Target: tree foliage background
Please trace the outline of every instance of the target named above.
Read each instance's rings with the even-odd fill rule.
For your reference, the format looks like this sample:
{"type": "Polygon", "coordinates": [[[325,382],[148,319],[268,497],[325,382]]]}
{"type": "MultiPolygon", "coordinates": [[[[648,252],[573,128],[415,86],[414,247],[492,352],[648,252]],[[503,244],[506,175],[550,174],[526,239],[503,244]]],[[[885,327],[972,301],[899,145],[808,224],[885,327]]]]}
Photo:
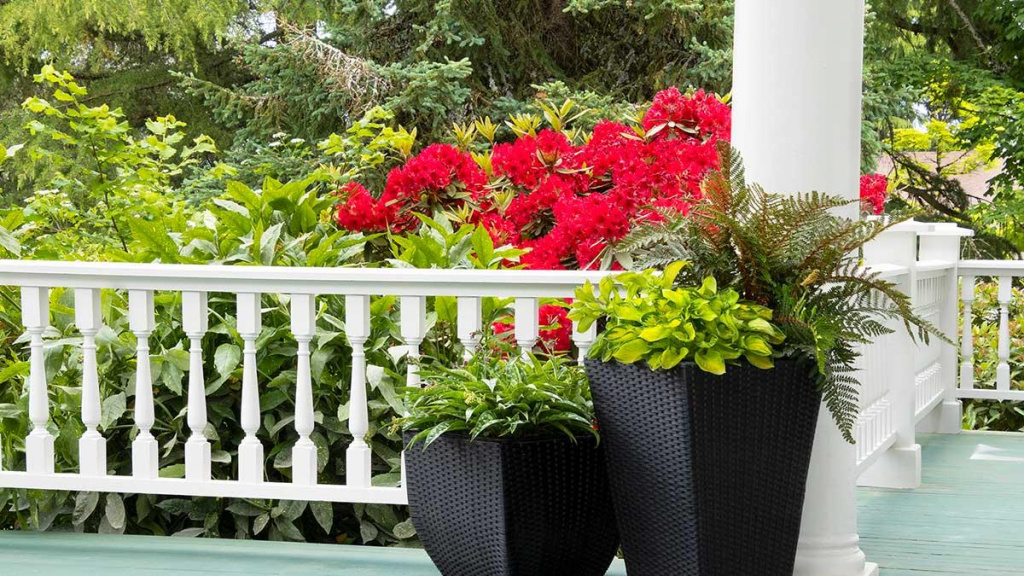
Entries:
{"type": "MultiPolygon", "coordinates": [[[[354,177],[373,182],[372,168],[387,168],[426,143],[461,139],[452,125],[492,116],[499,141],[511,138],[513,129],[500,120],[571,100],[591,113],[572,121],[584,129],[600,118],[628,118],[657,91],[669,86],[730,92],[733,0],[131,0],[0,0],[0,256],[78,259],[159,259],[163,261],[316,265],[358,264],[369,254],[405,257],[410,265],[467,266],[501,262],[502,254],[479,234],[441,224],[415,241],[430,250],[399,250],[384,240],[344,236],[315,214],[328,209],[331,189],[354,177]],[[212,237],[195,233],[185,221],[211,198],[212,237]],[[46,65],[71,74],[36,83],[32,76],[46,65]],[[69,98],[52,111],[38,99],[54,96],[55,85],[69,98]],[[90,120],[67,116],[74,109],[90,120]],[[275,196],[273,208],[260,198],[275,196]]],[[[1024,246],[1024,60],[1024,7],[1013,0],[876,0],[867,5],[862,170],[874,173],[881,156],[893,159],[891,204],[915,204],[925,217],[956,221],[979,232],[973,249],[987,256],[1017,256],[1024,246]],[[972,199],[953,176],[998,164],[1001,174],[972,199]],[[922,160],[922,151],[936,155],[938,168],[922,160]]],[[[0,523],[41,528],[62,523],[89,530],[226,535],[407,545],[415,538],[401,510],[383,506],[331,506],[262,502],[5,492],[0,523]]],[[[346,397],[334,388],[333,374],[345,372],[349,353],[337,333],[323,342],[317,377],[322,449],[336,455],[347,443],[346,397]]],[[[0,432],[24,432],[21,388],[13,385],[24,378],[16,305],[0,302],[0,432]]],[[[160,438],[171,460],[180,456],[176,441],[182,430],[180,386],[183,364],[180,332],[171,321],[153,345],[168,418],[160,438]]],[[[74,436],[78,366],[68,295],[65,299],[48,363],[58,383],[59,424],[74,436]]],[[[389,483],[398,443],[379,420],[393,412],[394,386],[405,366],[380,348],[370,355],[378,370],[372,395],[380,481],[389,483]]],[[[129,409],[132,336],[122,324],[124,301],[105,302],[109,320],[102,368],[118,376],[104,394],[115,412],[129,409]]],[[[215,358],[224,404],[214,417],[232,421],[238,365],[230,302],[216,302],[223,318],[205,356],[215,358]]],[[[264,400],[274,447],[289,446],[284,379],[264,400]]],[[[969,414],[984,427],[1021,426],[1016,407],[979,403],[969,414]]],[[[285,338],[288,323],[283,302],[270,299],[266,324],[285,338]]],[[[294,358],[267,353],[260,370],[288,375],[294,358]]],[[[222,438],[220,472],[229,473],[232,438],[222,438]]],[[[288,476],[287,451],[274,452],[273,473],[288,476]]],[[[340,318],[340,302],[326,302],[320,314],[340,318]]],[[[18,460],[8,435],[4,436],[5,463],[18,460]]],[[[376,330],[385,335],[395,327],[383,311],[376,330]]],[[[178,302],[160,301],[161,313],[173,319],[178,302]]],[[[435,321],[441,343],[446,320],[442,309],[435,321]]],[[[64,465],[73,466],[74,446],[67,444],[64,465]]],[[[488,316],[499,317],[502,303],[495,303],[488,316]]],[[[130,425],[111,431],[127,439],[130,425]]]]}

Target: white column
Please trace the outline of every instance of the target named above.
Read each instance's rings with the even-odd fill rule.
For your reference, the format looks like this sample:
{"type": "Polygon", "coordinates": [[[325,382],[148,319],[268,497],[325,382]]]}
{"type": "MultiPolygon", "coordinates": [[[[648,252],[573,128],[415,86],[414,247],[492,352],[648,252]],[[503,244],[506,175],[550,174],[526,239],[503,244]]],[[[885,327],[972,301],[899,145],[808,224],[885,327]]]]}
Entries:
{"type": "Polygon", "coordinates": [[[205,436],[205,429],[208,421],[205,394],[205,381],[202,345],[202,340],[208,329],[208,298],[206,292],[182,292],[183,329],[190,342],[189,347],[190,362],[187,403],[187,423],[191,433],[185,444],[185,475],[188,480],[199,481],[211,480],[212,475],[212,456],[210,443],[205,436]]]}
{"type": "Polygon", "coordinates": [[[257,436],[260,425],[260,409],[256,341],[262,330],[261,293],[238,293],[237,298],[237,329],[243,341],[243,367],[242,398],[240,422],[245,434],[238,448],[238,469],[239,481],[245,483],[261,483],[264,479],[263,447],[257,436]]]}
{"type": "Polygon", "coordinates": [[[352,367],[349,409],[349,427],[353,439],[346,452],[346,485],[356,487],[369,487],[371,480],[371,451],[365,439],[368,429],[368,407],[367,402],[365,344],[370,334],[370,297],[363,295],[349,295],[345,297],[346,313],[346,335],[352,348],[352,367]]]}
{"type": "Polygon", "coordinates": [[[964,276],[961,280],[961,296],[963,303],[963,311],[961,343],[961,354],[962,362],[960,366],[959,387],[965,389],[974,389],[974,358],[973,335],[973,313],[972,306],[975,299],[976,280],[975,276],[964,276]]]}
{"type": "Polygon", "coordinates": [[[81,473],[86,476],[102,476],[107,474],[105,438],[97,431],[101,420],[101,403],[98,377],[96,335],[102,324],[100,290],[96,289],[75,289],[75,321],[83,338],[82,349],[83,353],[82,376],[82,420],[86,429],[79,441],[79,460],[81,473]]]}
{"type": "MultiPolygon", "coordinates": [[[[855,200],[859,197],[859,178],[864,0],[736,0],[733,101],[733,143],[743,156],[748,178],[775,192],[825,191],[855,200]]],[[[859,576],[877,573],[877,566],[867,564],[858,544],[856,506],[854,447],[844,441],[827,411],[822,408],[813,452],[795,572],[796,576],[859,576]]],[[[844,214],[856,218],[859,208],[853,203],[844,214]]]]}
{"type": "Polygon", "coordinates": [[[467,359],[473,354],[481,338],[481,299],[477,297],[459,297],[457,301],[457,335],[464,347],[465,355],[467,359]]]}
{"type": "Polygon", "coordinates": [[[25,438],[27,467],[27,472],[31,474],[54,474],[54,438],[47,429],[49,418],[49,406],[44,353],[43,334],[49,323],[49,289],[40,287],[23,287],[21,291],[22,301],[22,321],[30,337],[29,410],[32,432],[25,438]]]}
{"type": "Polygon", "coordinates": [[[517,297],[514,304],[515,316],[515,339],[524,358],[528,356],[536,345],[539,335],[538,299],[526,297],[517,297]]]}
{"type": "Polygon", "coordinates": [[[297,353],[298,357],[295,400],[295,428],[299,437],[293,448],[292,455],[293,483],[304,485],[313,485],[317,483],[318,469],[317,449],[310,436],[314,429],[314,413],[311,374],[310,343],[315,335],[316,327],[316,308],[315,297],[310,294],[293,294],[291,298],[291,328],[297,343],[297,353]]]}
{"type": "Polygon", "coordinates": [[[400,331],[408,349],[407,386],[420,386],[420,379],[416,362],[421,356],[420,348],[426,334],[426,298],[422,296],[403,296],[400,301],[400,331]]]}
{"type": "Polygon", "coordinates": [[[1010,352],[1009,307],[1012,297],[1012,284],[1013,278],[1009,276],[1000,276],[998,280],[998,300],[1000,308],[1000,319],[998,337],[998,355],[999,361],[996,374],[997,378],[996,385],[997,390],[1006,391],[1010,390],[1011,379],[1009,362],[1010,352]]]}
{"type": "Polygon", "coordinates": [[[152,479],[158,477],[159,463],[158,443],[151,433],[151,429],[155,422],[155,412],[152,383],[149,338],[155,328],[154,309],[154,292],[149,290],[129,290],[129,327],[137,339],[135,402],[134,416],[138,433],[132,444],[133,477],[141,479],[152,479]]]}

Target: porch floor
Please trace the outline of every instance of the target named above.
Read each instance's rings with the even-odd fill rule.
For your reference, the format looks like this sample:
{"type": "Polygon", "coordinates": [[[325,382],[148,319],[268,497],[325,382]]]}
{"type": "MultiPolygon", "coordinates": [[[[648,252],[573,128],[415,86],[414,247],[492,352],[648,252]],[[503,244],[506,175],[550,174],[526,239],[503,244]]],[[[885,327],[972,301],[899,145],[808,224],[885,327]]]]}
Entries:
{"type": "Polygon", "coordinates": [[[881,566],[881,576],[1019,576],[1024,573],[1024,546],[1020,543],[1024,521],[1024,434],[963,433],[959,435],[918,435],[918,441],[922,446],[922,486],[913,491],[860,488],[858,521],[862,547],[869,560],[881,566]]]}
{"type": "MultiPolygon", "coordinates": [[[[861,543],[869,559],[881,565],[881,576],[1018,576],[1024,572],[1024,548],[1020,544],[1020,527],[1024,517],[1024,435],[963,434],[956,436],[934,435],[920,437],[924,464],[922,488],[910,491],[861,488],[859,503],[861,543]]],[[[423,552],[416,550],[221,540],[4,532],[0,534],[1,573],[25,576],[216,576],[229,575],[264,576],[308,575],[325,576],[439,576],[423,552]]],[[[608,576],[625,576],[623,565],[617,560],[608,576]]]]}

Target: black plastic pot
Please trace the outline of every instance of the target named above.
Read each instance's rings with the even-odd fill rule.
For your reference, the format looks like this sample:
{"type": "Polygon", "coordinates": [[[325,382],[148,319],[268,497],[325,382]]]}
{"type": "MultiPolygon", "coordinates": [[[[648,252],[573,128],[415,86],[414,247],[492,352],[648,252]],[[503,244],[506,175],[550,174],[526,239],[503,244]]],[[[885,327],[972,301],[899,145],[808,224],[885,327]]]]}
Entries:
{"type": "Polygon", "coordinates": [[[588,360],[587,369],[608,462],[608,468],[627,568],[630,576],[740,576],[791,576],[799,534],[806,481],[820,401],[809,368],[790,362],[779,362],[774,370],[762,370],[749,366],[730,366],[725,377],[702,372],[693,364],[684,364],[667,371],[652,371],[645,364],[629,365],[588,360]]]}
{"type": "Polygon", "coordinates": [[[618,548],[618,537],[606,472],[604,453],[592,437],[579,437],[576,444],[566,437],[535,439],[480,439],[470,442],[465,435],[444,434],[425,450],[420,443],[406,451],[406,470],[411,517],[425,549],[444,576],[604,576],[618,548]]]}

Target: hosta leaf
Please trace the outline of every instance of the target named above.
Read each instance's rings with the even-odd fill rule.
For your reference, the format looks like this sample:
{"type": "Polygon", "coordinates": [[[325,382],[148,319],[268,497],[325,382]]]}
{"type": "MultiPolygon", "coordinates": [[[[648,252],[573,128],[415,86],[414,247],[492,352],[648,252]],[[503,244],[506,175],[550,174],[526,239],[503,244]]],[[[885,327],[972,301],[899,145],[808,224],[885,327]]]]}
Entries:
{"type": "Polygon", "coordinates": [[[237,345],[228,343],[223,343],[216,349],[214,357],[214,366],[217,371],[222,377],[230,374],[236,369],[240,362],[242,354],[240,349],[237,345]]]}
{"type": "Polygon", "coordinates": [[[396,524],[393,531],[396,538],[405,540],[414,537],[416,534],[416,530],[410,518],[398,524],[396,524]]]}
{"type": "Polygon", "coordinates": [[[77,496],[75,502],[75,506],[72,517],[72,521],[75,526],[79,526],[86,522],[96,509],[98,504],[100,495],[96,492],[80,492],[77,496]]]}
{"type": "Polygon", "coordinates": [[[311,501],[309,506],[317,522],[326,534],[332,533],[334,513],[333,504],[329,502],[311,501]]]}
{"type": "Polygon", "coordinates": [[[108,493],[106,497],[105,514],[105,518],[110,525],[114,530],[121,530],[125,527],[126,517],[124,504],[119,494],[113,493],[108,493]]]}

